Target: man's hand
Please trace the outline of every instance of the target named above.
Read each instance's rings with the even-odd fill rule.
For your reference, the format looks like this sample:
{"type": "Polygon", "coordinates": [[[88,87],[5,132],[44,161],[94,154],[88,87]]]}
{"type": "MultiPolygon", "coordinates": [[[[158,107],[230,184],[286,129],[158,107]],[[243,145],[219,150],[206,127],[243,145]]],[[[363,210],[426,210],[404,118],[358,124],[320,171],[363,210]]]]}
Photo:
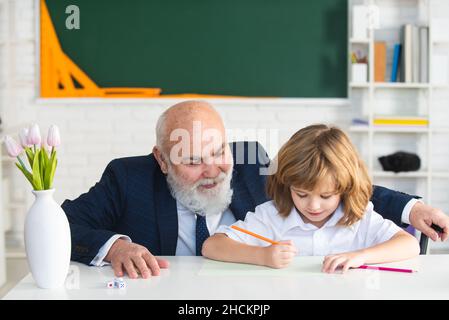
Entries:
{"type": "Polygon", "coordinates": [[[168,268],[169,262],[165,260],[154,257],[145,247],[122,239],[117,239],[111,247],[107,255],[104,260],[111,263],[116,277],[120,277],[124,275],[123,268],[125,268],[126,272],[131,279],[137,278],[139,273],[143,278],[147,279],[152,275],[156,276],[160,274],[160,268],[168,268]]]}
{"type": "Polygon", "coordinates": [[[440,239],[445,242],[449,236],[449,217],[441,210],[424,204],[420,202],[418,202],[412,207],[409,218],[411,225],[426,235],[434,241],[440,239]],[[437,225],[444,231],[440,233],[431,228],[432,223],[433,224],[437,225]]]}

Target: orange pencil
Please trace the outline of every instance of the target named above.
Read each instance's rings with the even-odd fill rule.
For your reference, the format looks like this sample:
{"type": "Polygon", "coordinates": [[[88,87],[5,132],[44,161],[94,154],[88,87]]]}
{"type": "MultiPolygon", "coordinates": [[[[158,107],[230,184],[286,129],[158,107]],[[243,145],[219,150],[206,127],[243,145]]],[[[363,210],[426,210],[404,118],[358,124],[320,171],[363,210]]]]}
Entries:
{"type": "Polygon", "coordinates": [[[234,225],[230,227],[236,230],[240,231],[247,234],[259,239],[270,243],[274,245],[276,245],[280,243],[269,239],[262,236],[247,230],[234,225]]]}

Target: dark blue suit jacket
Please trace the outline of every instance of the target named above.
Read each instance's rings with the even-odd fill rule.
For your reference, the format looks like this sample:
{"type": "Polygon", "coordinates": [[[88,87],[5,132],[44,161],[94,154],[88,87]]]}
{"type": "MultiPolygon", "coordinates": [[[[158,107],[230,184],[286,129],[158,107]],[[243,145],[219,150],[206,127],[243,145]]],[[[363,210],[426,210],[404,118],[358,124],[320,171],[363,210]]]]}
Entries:
{"type": "MultiPolygon", "coordinates": [[[[62,205],[70,223],[72,243],[72,260],[88,264],[97,254],[102,245],[112,236],[117,233],[129,236],[134,242],[144,246],[154,255],[175,255],[178,233],[177,207],[175,199],[171,196],[165,177],[153,155],[115,159],[108,164],[100,180],[91,189],[74,200],[66,200],[62,205]]],[[[264,150],[257,142],[239,142],[231,144],[235,163],[231,185],[234,191],[230,208],[236,219],[244,219],[248,211],[254,211],[256,206],[269,200],[265,193],[266,176],[258,174],[260,169],[268,166],[269,159],[264,150]],[[248,151],[251,147],[257,150],[259,157],[255,159],[248,159],[248,151]],[[241,157],[245,157],[244,164],[237,164],[243,162],[241,157]]],[[[375,187],[372,199],[376,211],[400,225],[403,208],[412,197],[408,195],[381,187],[375,187]]]]}

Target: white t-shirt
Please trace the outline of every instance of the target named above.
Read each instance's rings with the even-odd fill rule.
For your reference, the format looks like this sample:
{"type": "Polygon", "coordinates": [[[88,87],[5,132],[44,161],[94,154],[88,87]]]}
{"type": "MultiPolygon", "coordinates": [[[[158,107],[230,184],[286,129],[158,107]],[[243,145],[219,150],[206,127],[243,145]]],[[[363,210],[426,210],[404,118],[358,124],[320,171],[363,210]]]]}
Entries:
{"type": "MultiPolygon", "coordinates": [[[[350,227],[337,225],[338,221],[344,216],[341,204],[328,221],[320,228],[304,222],[294,207],[287,217],[281,217],[271,200],[256,207],[254,212],[248,212],[244,221],[238,221],[232,224],[276,241],[283,240],[292,240],[298,250],[298,255],[309,256],[321,256],[357,250],[370,247],[379,244],[388,240],[402,229],[389,220],[384,218],[373,210],[373,205],[370,201],[362,218],[350,227]]],[[[232,239],[249,245],[266,246],[270,245],[269,243],[226,226],[221,225],[214,233],[224,233],[232,239]]]]}

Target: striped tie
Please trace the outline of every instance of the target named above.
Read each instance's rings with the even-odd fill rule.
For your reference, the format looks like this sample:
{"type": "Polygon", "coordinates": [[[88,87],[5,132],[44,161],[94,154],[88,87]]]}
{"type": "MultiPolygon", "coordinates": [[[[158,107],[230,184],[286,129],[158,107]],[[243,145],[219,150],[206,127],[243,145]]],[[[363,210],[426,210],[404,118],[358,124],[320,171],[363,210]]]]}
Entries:
{"type": "Polygon", "coordinates": [[[206,217],[201,215],[196,214],[196,255],[201,257],[202,253],[201,255],[202,246],[204,242],[210,235],[207,226],[206,221],[206,217]]]}

